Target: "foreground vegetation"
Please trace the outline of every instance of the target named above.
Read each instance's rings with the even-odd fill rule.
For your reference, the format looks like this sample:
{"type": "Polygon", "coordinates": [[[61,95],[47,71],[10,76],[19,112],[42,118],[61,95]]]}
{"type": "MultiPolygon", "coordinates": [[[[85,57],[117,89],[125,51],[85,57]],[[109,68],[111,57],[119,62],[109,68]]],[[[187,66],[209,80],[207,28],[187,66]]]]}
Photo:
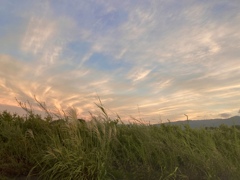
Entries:
{"type": "Polygon", "coordinates": [[[85,180],[97,179],[102,180],[122,180],[144,179],[142,180],[180,179],[239,179],[240,175],[240,130],[235,127],[230,127],[222,125],[218,128],[208,129],[205,128],[193,129],[188,126],[173,126],[169,124],[155,125],[145,125],[140,123],[130,124],[122,124],[120,117],[111,121],[102,106],[99,106],[102,111],[102,115],[97,117],[93,116],[91,121],[78,120],[74,114],[69,118],[63,118],[62,120],[54,121],[49,117],[44,119],[39,115],[30,112],[27,116],[23,117],[5,111],[0,113],[0,179],[13,179],[17,177],[24,176],[30,179],[33,176],[39,179],[69,179],[76,180],[80,179],[85,180]]]}

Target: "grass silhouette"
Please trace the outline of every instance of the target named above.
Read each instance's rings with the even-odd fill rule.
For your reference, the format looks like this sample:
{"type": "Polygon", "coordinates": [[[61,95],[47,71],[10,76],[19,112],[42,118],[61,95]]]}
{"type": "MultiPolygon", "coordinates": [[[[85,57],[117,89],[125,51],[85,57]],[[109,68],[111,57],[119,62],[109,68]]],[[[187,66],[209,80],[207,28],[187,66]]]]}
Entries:
{"type": "MultiPolygon", "coordinates": [[[[52,116],[48,110],[48,118],[43,118],[39,115],[28,109],[25,110],[29,113],[25,116],[21,116],[4,111],[0,113],[0,179],[11,179],[22,176],[26,176],[28,178],[35,177],[39,179],[80,179],[84,180],[95,179],[105,180],[134,179],[152,180],[171,179],[238,179],[240,176],[240,130],[234,126],[230,127],[222,125],[217,128],[204,128],[192,129],[188,125],[180,126],[174,126],[170,124],[153,125],[140,123],[139,122],[127,124],[123,123],[118,115],[114,120],[110,118],[101,103],[96,105],[102,112],[100,116],[91,115],[91,120],[85,121],[82,119],[77,119],[77,114],[76,109],[70,109],[63,118],[53,122],[52,116]]],[[[24,107],[27,108],[26,104],[20,104],[24,107]]]]}

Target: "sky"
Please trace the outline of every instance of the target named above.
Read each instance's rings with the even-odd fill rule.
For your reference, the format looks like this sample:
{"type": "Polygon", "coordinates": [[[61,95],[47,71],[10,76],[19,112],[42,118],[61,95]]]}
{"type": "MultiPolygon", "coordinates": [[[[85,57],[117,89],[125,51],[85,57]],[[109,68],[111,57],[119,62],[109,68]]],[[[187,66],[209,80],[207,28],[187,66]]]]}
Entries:
{"type": "Polygon", "coordinates": [[[124,121],[131,121],[131,117],[152,123],[169,121],[185,120],[187,115],[191,120],[200,119],[225,118],[239,114],[240,102],[240,0],[234,0],[137,0],[123,0],[119,1],[109,0],[26,0],[18,1],[0,0],[0,111],[6,110],[20,112],[16,98],[23,102],[29,101],[35,107],[34,95],[41,102],[45,102],[49,109],[65,110],[69,108],[75,108],[80,118],[87,118],[90,112],[95,113],[99,112],[96,104],[100,98],[105,108],[112,115],[118,114],[124,121]]]}

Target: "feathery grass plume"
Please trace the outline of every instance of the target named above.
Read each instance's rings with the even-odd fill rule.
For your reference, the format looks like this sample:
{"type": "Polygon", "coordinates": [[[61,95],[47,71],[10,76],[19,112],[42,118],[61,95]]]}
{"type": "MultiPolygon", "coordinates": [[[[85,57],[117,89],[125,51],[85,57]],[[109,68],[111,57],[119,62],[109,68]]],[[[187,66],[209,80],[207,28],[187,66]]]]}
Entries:
{"type": "Polygon", "coordinates": [[[40,108],[41,109],[45,112],[46,116],[45,119],[48,121],[52,121],[53,119],[53,114],[49,111],[45,102],[41,102],[37,99],[36,95],[34,95],[34,99],[37,103],[37,104],[40,108]]]}
{"type": "Polygon", "coordinates": [[[27,129],[25,133],[25,136],[28,137],[33,138],[34,140],[34,135],[32,129],[27,129]]]}
{"type": "Polygon", "coordinates": [[[98,117],[99,119],[93,116],[90,122],[80,121],[77,118],[77,114],[76,110],[72,108],[68,110],[68,116],[71,121],[74,120],[74,124],[65,123],[65,130],[61,128],[59,129],[57,134],[51,136],[51,143],[48,148],[39,164],[41,168],[40,177],[43,178],[48,178],[54,179],[58,178],[63,179],[66,177],[70,178],[83,179],[104,179],[107,175],[107,169],[109,158],[112,156],[109,156],[110,151],[110,144],[116,131],[116,124],[112,124],[109,119],[106,110],[103,115],[98,117]],[[60,170],[62,173],[58,174],[60,170]],[[51,176],[49,177],[49,173],[51,176]]]}
{"type": "Polygon", "coordinates": [[[15,99],[20,107],[28,114],[30,115],[34,113],[33,110],[31,103],[29,101],[25,102],[23,102],[19,101],[16,97],[15,99]]]}
{"type": "Polygon", "coordinates": [[[74,127],[77,127],[77,124],[79,120],[78,121],[78,116],[77,109],[73,107],[69,107],[67,110],[66,116],[67,114],[67,120],[68,124],[74,127]]]}

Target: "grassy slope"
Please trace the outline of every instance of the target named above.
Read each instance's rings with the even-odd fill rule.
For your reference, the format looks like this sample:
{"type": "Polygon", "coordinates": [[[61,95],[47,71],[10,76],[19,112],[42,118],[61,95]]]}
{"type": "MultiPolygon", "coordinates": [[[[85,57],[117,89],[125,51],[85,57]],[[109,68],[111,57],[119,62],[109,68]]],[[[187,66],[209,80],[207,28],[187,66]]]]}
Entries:
{"type": "Polygon", "coordinates": [[[43,120],[39,115],[31,114],[26,117],[20,117],[5,111],[0,114],[0,178],[37,175],[41,179],[118,179],[142,179],[146,180],[163,179],[238,179],[240,166],[240,130],[234,127],[222,126],[212,129],[192,129],[188,126],[183,127],[166,125],[156,126],[137,124],[131,124],[127,125],[118,123],[119,119],[112,121],[107,115],[104,110],[101,117],[92,117],[91,121],[86,123],[75,119],[71,124],[63,120],[55,123],[43,120]]]}

